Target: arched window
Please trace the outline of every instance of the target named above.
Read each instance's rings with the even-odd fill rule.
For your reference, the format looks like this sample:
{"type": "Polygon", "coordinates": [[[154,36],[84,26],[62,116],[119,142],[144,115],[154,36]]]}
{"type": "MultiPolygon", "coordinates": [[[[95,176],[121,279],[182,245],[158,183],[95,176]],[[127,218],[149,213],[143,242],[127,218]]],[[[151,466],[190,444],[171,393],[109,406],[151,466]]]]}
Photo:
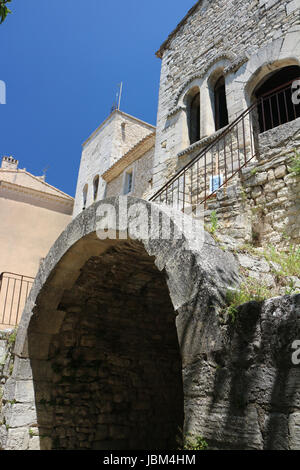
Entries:
{"type": "Polygon", "coordinates": [[[252,98],[259,100],[258,105],[258,116],[260,132],[264,132],[283,124],[294,120],[300,116],[300,105],[293,103],[292,96],[292,82],[295,80],[300,78],[300,66],[288,66],[274,72],[266,76],[264,80],[254,90],[252,98]]]}
{"type": "Polygon", "coordinates": [[[83,211],[86,207],[87,203],[88,187],[88,184],[86,184],[83,189],[83,211]]]}
{"type": "Polygon", "coordinates": [[[221,76],[217,81],[214,87],[214,99],[215,121],[215,127],[216,131],[228,125],[228,115],[226,95],[225,80],[224,76],[221,76]]]}
{"type": "Polygon", "coordinates": [[[186,98],[187,116],[187,120],[189,137],[190,145],[200,140],[200,93],[198,87],[194,87],[189,93],[186,98]]]}
{"type": "Polygon", "coordinates": [[[99,186],[99,176],[97,176],[99,175],[95,176],[93,183],[93,197],[94,203],[97,199],[99,186]]]}

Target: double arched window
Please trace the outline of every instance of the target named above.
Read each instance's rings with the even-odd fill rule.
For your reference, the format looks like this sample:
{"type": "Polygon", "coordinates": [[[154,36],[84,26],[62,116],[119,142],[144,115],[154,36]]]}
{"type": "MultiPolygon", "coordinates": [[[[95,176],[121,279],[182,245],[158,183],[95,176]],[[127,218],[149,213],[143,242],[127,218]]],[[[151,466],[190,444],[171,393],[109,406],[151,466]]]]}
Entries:
{"type": "Polygon", "coordinates": [[[201,137],[205,137],[210,134],[228,125],[229,121],[228,116],[225,81],[224,75],[222,70],[219,69],[214,72],[208,82],[208,94],[204,86],[203,92],[204,94],[201,100],[204,106],[201,110],[200,102],[200,86],[202,86],[200,83],[192,87],[185,96],[184,101],[186,112],[188,136],[188,144],[191,145],[199,141],[201,137]]]}

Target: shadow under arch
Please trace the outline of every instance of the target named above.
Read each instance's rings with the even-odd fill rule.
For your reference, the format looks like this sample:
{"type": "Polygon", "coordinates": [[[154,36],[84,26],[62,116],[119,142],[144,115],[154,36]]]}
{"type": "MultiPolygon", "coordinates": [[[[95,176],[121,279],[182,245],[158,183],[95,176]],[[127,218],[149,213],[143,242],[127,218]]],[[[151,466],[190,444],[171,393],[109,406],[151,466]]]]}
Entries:
{"type": "MultiPolygon", "coordinates": [[[[232,257],[219,249],[213,239],[207,235],[200,253],[193,251],[184,235],[180,239],[166,240],[159,237],[154,240],[100,240],[96,234],[98,208],[109,203],[117,209],[119,198],[112,198],[94,204],[76,218],[67,228],[51,249],[40,270],[24,310],[16,341],[15,354],[20,358],[29,358],[32,371],[35,396],[35,406],[40,438],[40,449],[49,448],[49,438],[53,449],[174,449],[177,445],[178,428],[183,428],[184,412],[182,374],[183,362],[186,368],[197,356],[199,341],[198,328],[202,329],[201,314],[207,315],[216,323],[213,307],[222,303],[227,287],[237,282],[237,269],[232,257]]],[[[156,205],[128,196],[128,206],[139,203],[149,210],[156,205]]],[[[170,218],[170,223],[175,225],[174,219],[170,218]]],[[[214,326],[211,334],[217,334],[214,326]]]]}

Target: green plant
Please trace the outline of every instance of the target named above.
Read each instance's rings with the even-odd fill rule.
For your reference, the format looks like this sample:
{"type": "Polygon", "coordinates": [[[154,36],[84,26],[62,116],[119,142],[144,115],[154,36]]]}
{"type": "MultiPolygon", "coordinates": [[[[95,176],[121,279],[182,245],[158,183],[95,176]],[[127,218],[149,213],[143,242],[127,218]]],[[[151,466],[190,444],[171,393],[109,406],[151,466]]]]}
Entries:
{"type": "Polygon", "coordinates": [[[34,432],[30,427],[29,429],[29,434],[31,438],[34,436],[34,432]]]}
{"type": "Polygon", "coordinates": [[[211,234],[215,234],[218,228],[218,220],[217,215],[215,210],[213,210],[210,215],[210,230],[211,234]]]}
{"type": "Polygon", "coordinates": [[[245,187],[241,187],[241,194],[243,203],[245,203],[247,200],[247,194],[244,188],[245,187]]]}
{"type": "Polygon", "coordinates": [[[11,13],[11,11],[6,5],[6,4],[11,2],[11,0],[0,0],[0,25],[6,18],[7,14],[11,13]]]}
{"type": "Polygon", "coordinates": [[[15,344],[17,333],[17,329],[18,328],[14,329],[12,333],[9,335],[8,340],[9,345],[12,346],[15,344]]]}
{"type": "Polygon", "coordinates": [[[295,173],[296,175],[300,175],[300,153],[295,151],[295,154],[292,160],[292,164],[290,168],[291,172],[295,173]]]}
{"type": "Polygon", "coordinates": [[[281,267],[277,271],[275,268],[275,274],[285,277],[294,276],[300,277],[300,246],[290,244],[287,251],[280,251],[276,249],[273,245],[269,245],[267,249],[264,251],[264,255],[267,261],[275,263],[281,267]]]}
{"type": "Polygon", "coordinates": [[[268,298],[269,290],[266,285],[254,278],[249,277],[246,282],[242,283],[239,289],[233,290],[228,290],[226,294],[226,301],[227,305],[226,312],[231,319],[232,323],[236,320],[236,316],[238,312],[238,307],[243,304],[251,301],[255,301],[260,302],[268,298]]]}
{"type": "Polygon", "coordinates": [[[234,249],[235,253],[240,252],[245,252],[254,255],[261,256],[261,254],[253,244],[248,243],[244,243],[238,247],[239,248],[235,250],[234,249]]]}
{"type": "Polygon", "coordinates": [[[292,280],[291,279],[285,289],[285,295],[292,295],[297,293],[297,289],[295,285],[295,282],[292,280]]]}
{"type": "Polygon", "coordinates": [[[15,399],[13,400],[7,400],[7,403],[9,403],[13,405],[17,403],[15,399]]]}
{"type": "Polygon", "coordinates": [[[208,445],[204,438],[201,436],[194,436],[190,434],[189,434],[185,436],[184,441],[184,447],[183,445],[184,450],[208,450],[208,445]]]}
{"type": "Polygon", "coordinates": [[[256,167],[252,169],[250,173],[251,173],[252,176],[256,175],[257,171],[258,173],[258,168],[256,167]]]}

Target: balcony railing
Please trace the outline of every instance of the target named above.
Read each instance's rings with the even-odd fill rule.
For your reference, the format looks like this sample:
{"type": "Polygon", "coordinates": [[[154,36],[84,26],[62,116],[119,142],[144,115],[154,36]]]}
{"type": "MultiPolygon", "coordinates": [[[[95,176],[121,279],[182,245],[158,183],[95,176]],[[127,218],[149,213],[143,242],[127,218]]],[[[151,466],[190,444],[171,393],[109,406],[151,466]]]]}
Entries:
{"type": "Polygon", "coordinates": [[[0,327],[4,328],[15,327],[19,323],[23,309],[31,288],[34,281],[34,278],[27,276],[10,273],[4,273],[0,274],[0,327]]]}
{"type": "Polygon", "coordinates": [[[204,204],[215,195],[218,190],[222,188],[252,160],[259,155],[258,140],[258,134],[282,124],[293,120],[300,116],[300,105],[295,105],[292,101],[292,81],[263,96],[247,109],[206,147],[175,175],[156,193],[151,197],[151,201],[168,204],[184,211],[186,207],[193,207],[199,204],[204,204]]]}

